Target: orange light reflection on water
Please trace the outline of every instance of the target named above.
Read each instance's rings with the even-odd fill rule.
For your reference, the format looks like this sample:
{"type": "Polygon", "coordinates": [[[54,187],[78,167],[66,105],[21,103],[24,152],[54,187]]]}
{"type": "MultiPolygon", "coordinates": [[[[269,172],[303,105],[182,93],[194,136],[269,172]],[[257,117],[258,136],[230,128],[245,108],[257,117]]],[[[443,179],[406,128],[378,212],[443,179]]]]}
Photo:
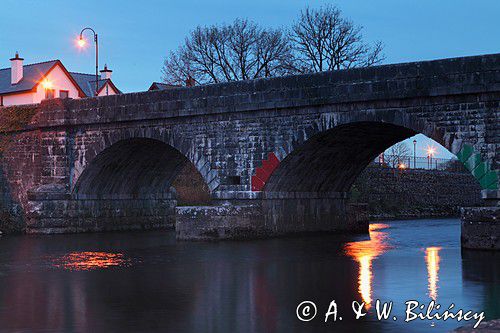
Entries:
{"type": "Polygon", "coordinates": [[[359,263],[358,289],[367,310],[371,307],[372,299],[372,282],[373,278],[372,267],[372,260],[387,251],[390,247],[388,243],[388,234],[382,230],[390,227],[389,225],[381,223],[376,223],[369,226],[369,233],[370,239],[365,241],[350,242],[345,245],[346,254],[352,257],[359,263]]]}
{"type": "Polygon", "coordinates": [[[439,276],[438,277],[439,271],[439,266],[440,260],[439,251],[442,249],[439,247],[429,247],[425,249],[426,255],[426,262],[428,274],[428,287],[429,297],[434,300],[436,300],[437,296],[439,276]]]}
{"type": "Polygon", "coordinates": [[[78,270],[76,271],[89,270],[102,269],[117,266],[125,266],[129,264],[128,260],[124,258],[123,254],[119,253],[97,252],[74,252],[53,260],[53,266],[70,270],[78,270]]]}

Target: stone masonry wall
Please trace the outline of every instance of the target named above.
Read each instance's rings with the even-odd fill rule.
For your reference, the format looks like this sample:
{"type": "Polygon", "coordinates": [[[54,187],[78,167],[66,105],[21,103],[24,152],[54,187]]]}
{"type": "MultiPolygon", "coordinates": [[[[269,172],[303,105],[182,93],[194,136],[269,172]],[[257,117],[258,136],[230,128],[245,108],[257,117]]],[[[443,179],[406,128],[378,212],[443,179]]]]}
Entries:
{"type": "MultiPolygon", "coordinates": [[[[475,153],[465,155],[482,174],[490,174],[482,188],[498,192],[500,161],[500,55],[482,56],[403,64],[286,77],[219,84],[73,100],[50,100],[36,106],[36,116],[27,125],[0,129],[0,137],[12,142],[2,152],[0,162],[7,194],[12,201],[4,200],[8,210],[16,206],[24,213],[31,207],[28,192],[39,193],[47,187],[69,200],[81,199],[78,182],[86,179],[87,188],[92,189],[92,184],[106,185],[109,175],[128,180],[123,184],[133,184],[140,189],[150,189],[154,184],[170,188],[175,167],[170,174],[150,167],[138,168],[146,158],[119,172],[98,174],[110,165],[119,164],[121,154],[101,165],[97,162],[109,148],[140,138],[157,142],[147,147],[168,146],[171,153],[166,160],[187,160],[197,169],[209,189],[212,199],[232,201],[241,200],[258,201],[272,192],[345,192],[365,165],[394,143],[420,132],[436,140],[453,153],[462,156],[472,148],[475,153]],[[95,177],[85,178],[90,169],[95,171],[95,177]],[[274,182],[271,174],[280,174],[274,182]],[[298,174],[293,172],[300,169],[305,171],[298,174]]],[[[0,114],[16,113],[10,108],[1,108],[0,114]]]]}
{"type": "Polygon", "coordinates": [[[471,174],[432,170],[406,170],[402,172],[398,170],[370,166],[364,170],[351,189],[351,200],[355,202],[363,202],[368,204],[369,214],[372,219],[401,218],[444,217],[460,215],[460,207],[469,207],[481,205],[480,186],[471,174]]]}

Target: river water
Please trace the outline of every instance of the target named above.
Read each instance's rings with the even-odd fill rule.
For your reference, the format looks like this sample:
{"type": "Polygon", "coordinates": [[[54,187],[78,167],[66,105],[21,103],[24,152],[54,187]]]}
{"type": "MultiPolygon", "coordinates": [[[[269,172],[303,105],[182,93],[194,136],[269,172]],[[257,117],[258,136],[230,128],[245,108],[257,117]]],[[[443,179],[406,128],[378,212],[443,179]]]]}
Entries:
{"type": "Polygon", "coordinates": [[[296,332],[445,332],[466,322],[418,320],[405,323],[405,301],[413,299],[427,304],[432,298],[446,309],[452,303],[465,310],[484,311],[487,319],[500,318],[500,252],[460,251],[460,227],[458,219],[373,222],[369,236],[314,236],[238,242],[216,242],[212,243],[176,242],[174,232],[167,231],[38,236],[13,236],[0,238],[0,332],[296,332]],[[310,321],[304,322],[297,319],[296,308],[304,300],[315,302],[318,314],[310,321]],[[386,302],[393,301],[393,309],[388,320],[376,321],[376,299],[386,302]],[[337,320],[323,321],[331,300],[337,304],[337,320]],[[354,300],[364,304],[361,309],[368,314],[356,321],[351,306],[354,300]]]}

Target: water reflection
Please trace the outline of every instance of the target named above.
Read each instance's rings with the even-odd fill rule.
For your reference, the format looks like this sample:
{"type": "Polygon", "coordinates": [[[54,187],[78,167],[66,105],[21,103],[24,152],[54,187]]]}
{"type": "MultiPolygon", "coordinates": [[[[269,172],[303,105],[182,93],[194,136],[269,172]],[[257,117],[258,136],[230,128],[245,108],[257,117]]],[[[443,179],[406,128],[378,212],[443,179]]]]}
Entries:
{"type": "Polygon", "coordinates": [[[355,259],[359,263],[358,286],[359,284],[358,290],[362,299],[365,304],[365,308],[368,309],[371,307],[372,299],[372,282],[373,278],[372,265],[372,261],[379,256],[387,251],[390,247],[388,241],[388,233],[381,230],[389,228],[389,225],[381,223],[375,223],[370,225],[369,232],[370,239],[365,241],[352,242],[346,243],[345,248],[346,254],[355,259]]]}
{"type": "Polygon", "coordinates": [[[477,307],[485,311],[487,318],[500,318],[500,308],[499,304],[500,296],[500,252],[494,251],[462,250],[463,269],[462,273],[464,282],[464,286],[468,292],[473,291],[476,296],[483,303],[477,307]]]}
{"type": "Polygon", "coordinates": [[[439,296],[439,303],[477,311],[485,310],[487,319],[500,318],[500,253],[464,252],[462,259],[459,245],[460,220],[412,220],[371,225],[370,240],[365,236],[342,236],[332,235],[239,242],[204,243],[176,242],[174,232],[107,233],[43,236],[14,236],[0,238],[0,332],[165,332],[302,332],[306,333],[335,332],[399,333],[446,332],[464,324],[453,321],[438,321],[431,330],[427,321],[404,322],[405,300],[426,300],[431,275],[436,277],[436,292],[439,296]],[[395,301],[393,314],[402,320],[377,321],[373,309],[376,298],[395,301]],[[314,301],[318,307],[318,316],[310,322],[300,322],[296,316],[296,305],[305,300],[314,301]],[[352,300],[370,301],[370,313],[362,320],[355,320],[351,307],[352,300]],[[325,314],[332,299],[336,301],[344,320],[324,322],[325,314]],[[426,248],[441,246],[442,250],[430,250],[428,262],[426,248]]]}
{"type": "Polygon", "coordinates": [[[425,249],[426,254],[425,258],[426,262],[428,275],[428,294],[431,299],[436,300],[437,296],[439,276],[439,266],[440,260],[439,251],[442,249],[439,247],[429,247],[425,249]]]}
{"type": "Polygon", "coordinates": [[[129,265],[129,260],[125,259],[122,253],[96,252],[87,252],[73,252],[53,260],[53,264],[55,267],[78,271],[87,270],[91,270],[107,268],[115,266],[125,266],[129,265]]]}

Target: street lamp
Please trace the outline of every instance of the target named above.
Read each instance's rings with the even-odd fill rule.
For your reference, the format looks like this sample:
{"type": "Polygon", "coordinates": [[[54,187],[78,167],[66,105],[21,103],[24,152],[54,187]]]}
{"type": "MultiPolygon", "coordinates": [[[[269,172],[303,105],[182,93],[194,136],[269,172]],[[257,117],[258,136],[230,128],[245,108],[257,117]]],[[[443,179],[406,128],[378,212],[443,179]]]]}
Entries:
{"type": "Polygon", "coordinates": [[[417,141],[415,138],[413,141],[414,148],[413,153],[414,157],[413,155],[414,159],[414,169],[416,169],[416,147],[417,141]]]}
{"type": "Polygon", "coordinates": [[[95,45],[95,94],[97,97],[98,93],[98,77],[98,36],[96,32],[91,28],[87,27],[81,30],[79,37],[78,44],[80,47],[84,47],[86,43],[85,39],[83,37],[83,32],[87,30],[89,30],[93,33],[95,45]]]}

